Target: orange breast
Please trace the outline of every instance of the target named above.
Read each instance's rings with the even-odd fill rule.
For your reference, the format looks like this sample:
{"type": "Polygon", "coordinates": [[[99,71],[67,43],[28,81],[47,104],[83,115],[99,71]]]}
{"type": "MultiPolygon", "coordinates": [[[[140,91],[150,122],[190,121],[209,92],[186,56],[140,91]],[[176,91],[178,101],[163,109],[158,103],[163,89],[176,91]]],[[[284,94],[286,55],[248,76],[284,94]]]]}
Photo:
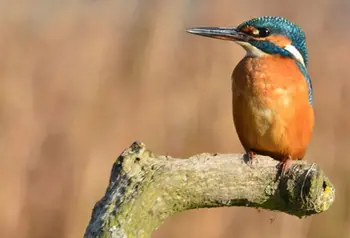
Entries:
{"type": "Polygon", "coordinates": [[[308,87],[303,75],[296,64],[293,60],[276,56],[266,56],[256,58],[246,57],[239,63],[233,72],[232,78],[233,108],[233,114],[236,130],[240,140],[246,151],[254,150],[261,154],[269,155],[281,161],[290,155],[293,159],[301,159],[304,155],[307,147],[310,141],[314,122],[314,112],[308,100],[308,87]]]}

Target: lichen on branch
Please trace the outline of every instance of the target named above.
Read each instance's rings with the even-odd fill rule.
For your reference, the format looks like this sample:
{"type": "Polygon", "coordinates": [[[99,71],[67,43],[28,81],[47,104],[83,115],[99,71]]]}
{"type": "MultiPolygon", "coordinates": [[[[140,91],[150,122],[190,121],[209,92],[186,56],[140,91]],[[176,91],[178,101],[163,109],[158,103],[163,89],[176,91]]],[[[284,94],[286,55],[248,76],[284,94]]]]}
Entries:
{"type": "Polygon", "coordinates": [[[84,237],[151,237],[152,232],[168,217],[176,213],[195,208],[233,206],[240,206],[260,208],[278,211],[301,217],[323,212],[329,209],[335,198],[335,189],[320,167],[315,164],[309,164],[303,161],[295,161],[292,166],[284,176],[280,176],[280,172],[277,166],[278,162],[268,157],[257,156],[251,163],[247,163],[244,154],[211,154],[205,153],[193,156],[187,159],[176,159],[168,156],[156,155],[149,151],[143,143],[135,142],[120,155],[113,166],[109,183],[105,196],[94,207],[91,219],[84,237]]]}

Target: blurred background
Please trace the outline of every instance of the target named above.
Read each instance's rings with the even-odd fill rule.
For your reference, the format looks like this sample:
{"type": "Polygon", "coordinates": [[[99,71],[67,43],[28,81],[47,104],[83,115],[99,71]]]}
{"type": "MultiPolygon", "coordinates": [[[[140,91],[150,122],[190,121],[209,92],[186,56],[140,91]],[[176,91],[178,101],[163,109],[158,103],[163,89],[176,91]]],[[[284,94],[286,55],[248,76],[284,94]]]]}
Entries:
{"type": "Polygon", "coordinates": [[[190,211],[171,217],[154,233],[153,238],[253,238],[257,237],[280,238],[350,238],[350,182],[349,178],[350,128],[350,79],[348,55],[350,51],[350,0],[291,1],[269,0],[220,0],[179,0],[175,1],[157,0],[21,0],[16,1],[2,0],[0,4],[0,231],[0,237],[47,238],[69,238],[82,237],[89,220],[93,206],[104,194],[115,158],[136,139],[143,141],[155,153],[184,157],[203,152],[231,153],[243,151],[233,127],[231,115],[231,87],[230,76],[233,68],[244,55],[243,49],[233,43],[197,37],[185,33],[185,28],[196,26],[231,26],[253,17],[264,15],[280,15],[298,23],[306,31],[310,56],[309,71],[313,80],[316,123],[314,134],[306,159],[321,165],[337,188],[336,201],[328,212],[305,219],[300,219],[282,214],[245,208],[225,208],[190,211]]]}

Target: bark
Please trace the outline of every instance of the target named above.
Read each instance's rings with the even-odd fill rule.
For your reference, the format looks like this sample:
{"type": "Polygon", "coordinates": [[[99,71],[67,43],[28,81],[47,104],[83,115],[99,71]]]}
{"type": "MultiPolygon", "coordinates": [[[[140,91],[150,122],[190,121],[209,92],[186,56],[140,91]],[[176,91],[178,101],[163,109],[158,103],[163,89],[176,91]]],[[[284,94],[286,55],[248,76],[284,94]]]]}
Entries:
{"type": "Polygon", "coordinates": [[[309,164],[303,161],[295,161],[292,166],[285,175],[281,176],[278,167],[278,162],[268,157],[258,156],[251,163],[246,161],[246,157],[241,154],[212,154],[204,153],[185,159],[178,159],[167,156],[157,155],[146,149],[145,145],[140,142],[135,142],[120,155],[113,166],[108,187],[105,195],[94,207],[91,219],[84,237],[88,238],[103,237],[151,237],[152,232],[168,217],[176,213],[191,209],[200,208],[240,206],[260,208],[278,211],[301,217],[323,212],[329,209],[335,198],[335,191],[333,186],[317,164],[309,164]]]}

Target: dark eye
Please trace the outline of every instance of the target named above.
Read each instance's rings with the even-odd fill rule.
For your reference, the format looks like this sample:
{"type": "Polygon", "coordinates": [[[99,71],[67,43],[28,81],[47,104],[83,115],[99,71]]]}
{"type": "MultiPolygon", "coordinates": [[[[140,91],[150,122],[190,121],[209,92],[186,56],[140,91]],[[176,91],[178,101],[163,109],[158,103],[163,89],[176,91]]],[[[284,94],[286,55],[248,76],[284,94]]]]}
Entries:
{"type": "Polygon", "coordinates": [[[259,32],[259,37],[266,37],[270,35],[270,32],[268,28],[257,28],[259,32]]]}

